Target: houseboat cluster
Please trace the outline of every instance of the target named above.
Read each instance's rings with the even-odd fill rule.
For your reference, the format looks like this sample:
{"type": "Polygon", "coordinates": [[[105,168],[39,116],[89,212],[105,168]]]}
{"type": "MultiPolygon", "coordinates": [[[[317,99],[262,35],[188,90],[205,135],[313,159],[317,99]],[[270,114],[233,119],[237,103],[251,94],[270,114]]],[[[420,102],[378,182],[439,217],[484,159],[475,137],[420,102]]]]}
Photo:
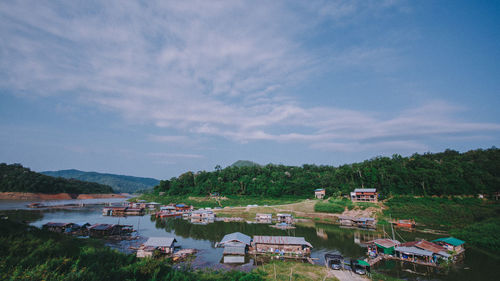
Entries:
{"type": "Polygon", "coordinates": [[[465,242],[456,238],[450,237],[445,238],[441,238],[431,241],[422,240],[400,243],[399,241],[392,239],[376,239],[368,243],[368,263],[373,264],[384,259],[390,259],[408,262],[429,266],[438,266],[444,263],[455,262],[463,257],[465,242]]]}
{"type": "Polygon", "coordinates": [[[48,222],[42,226],[42,228],[53,232],[62,233],[70,235],[88,237],[98,238],[119,239],[127,239],[131,238],[131,234],[135,231],[131,225],[109,224],[95,224],[91,225],[90,223],[70,223],[52,222],[48,222]]]}

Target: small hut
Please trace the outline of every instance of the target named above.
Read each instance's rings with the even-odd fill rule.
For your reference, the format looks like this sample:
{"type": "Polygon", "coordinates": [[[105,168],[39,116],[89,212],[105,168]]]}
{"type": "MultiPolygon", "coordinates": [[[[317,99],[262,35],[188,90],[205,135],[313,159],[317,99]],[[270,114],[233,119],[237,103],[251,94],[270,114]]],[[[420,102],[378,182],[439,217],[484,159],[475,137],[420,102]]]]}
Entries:
{"type": "Polygon", "coordinates": [[[173,253],[175,245],[177,241],[174,237],[150,237],[139,249],[137,253],[137,257],[153,257],[154,252],[157,251],[161,254],[169,254],[173,253]]]}
{"type": "Polygon", "coordinates": [[[218,244],[219,247],[224,247],[224,251],[223,254],[224,258],[224,263],[244,263],[246,253],[251,243],[251,237],[246,235],[239,232],[229,234],[225,235],[221,241],[218,244]]]}
{"type": "Polygon", "coordinates": [[[444,238],[441,238],[431,241],[445,248],[446,250],[454,252],[455,254],[459,254],[466,250],[464,248],[465,241],[452,237],[448,237],[444,238]]]}
{"type": "Polygon", "coordinates": [[[326,193],[325,189],[315,189],[314,194],[315,192],[315,198],[319,199],[323,199],[324,198],[326,193]]]}
{"type": "Polygon", "coordinates": [[[293,216],[291,214],[285,213],[278,213],[277,216],[278,223],[280,223],[293,224],[294,222],[293,216]]]}
{"type": "Polygon", "coordinates": [[[272,214],[258,213],[256,215],[256,222],[259,223],[272,223],[272,214]]]}

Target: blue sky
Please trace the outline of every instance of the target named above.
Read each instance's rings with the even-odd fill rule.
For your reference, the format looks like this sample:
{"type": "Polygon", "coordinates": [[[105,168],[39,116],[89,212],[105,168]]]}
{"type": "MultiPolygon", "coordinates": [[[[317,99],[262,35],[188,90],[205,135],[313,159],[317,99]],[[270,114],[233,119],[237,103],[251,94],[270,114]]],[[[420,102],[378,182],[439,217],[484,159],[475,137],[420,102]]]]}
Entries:
{"type": "Polygon", "coordinates": [[[1,1],[0,9],[0,162],[20,163],[37,171],[75,168],[83,170],[155,177],[165,179],[186,171],[211,170],[217,165],[226,166],[241,158],[263,164],[278,163],[289,165],[316,164],[338,165],[360,161],[381,155],[439,152],[449,148],[461,151],[498,146],[500,137],[500,4],[496,1],[1,1]]]}

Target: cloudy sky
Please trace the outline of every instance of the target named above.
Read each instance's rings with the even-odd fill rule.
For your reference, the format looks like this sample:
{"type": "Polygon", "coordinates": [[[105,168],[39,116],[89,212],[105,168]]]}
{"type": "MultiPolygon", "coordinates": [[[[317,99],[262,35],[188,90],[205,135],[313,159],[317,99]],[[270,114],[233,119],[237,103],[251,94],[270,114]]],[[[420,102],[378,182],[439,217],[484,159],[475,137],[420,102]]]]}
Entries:
{"type": "Polygon", "coordinates": [[[495,1],[311,1],[6,1],[0,3],[0,162],[20,163],[37,171],[75,168],[83,170],[168,178],[186,171],[211,170],[217,165],[226,166],[239,159],[248,159],[262,164],[273,163],[300,165],[307,163],[335,165],[360,161],[380,155],[438,152],[448,148],[463,151],[500,145],[500,3],[495,1]]]}

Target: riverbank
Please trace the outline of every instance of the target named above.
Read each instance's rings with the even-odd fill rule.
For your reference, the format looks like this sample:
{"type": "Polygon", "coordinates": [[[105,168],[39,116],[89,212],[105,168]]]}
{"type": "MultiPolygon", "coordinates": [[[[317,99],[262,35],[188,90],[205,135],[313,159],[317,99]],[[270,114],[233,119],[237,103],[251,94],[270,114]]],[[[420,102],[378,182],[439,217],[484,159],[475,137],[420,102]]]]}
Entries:
{"type": "Polygon", "coordinates": [[[126,198],[126,196],[119,194],[81,194],[59,193],[55,194],[39,193],[14,192],[13,192],[0,192],[0,200],[25,200],[29,201],[30,200],[69,200],[76,199],[80,200],[85,199],[96,199],[117,198],[126,198]]]}

